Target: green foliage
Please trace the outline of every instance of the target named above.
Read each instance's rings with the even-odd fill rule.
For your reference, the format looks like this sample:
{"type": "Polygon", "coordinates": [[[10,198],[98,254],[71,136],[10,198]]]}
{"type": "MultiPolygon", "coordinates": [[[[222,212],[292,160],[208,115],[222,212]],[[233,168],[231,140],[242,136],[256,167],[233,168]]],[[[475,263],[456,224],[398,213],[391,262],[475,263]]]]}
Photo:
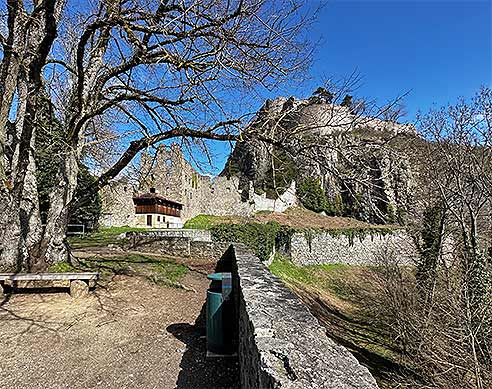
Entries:
{"type": "Polygon", "coordinates": [[[326,212],[331,215],[337,216],[341,216],[345,214],[345,205],[343,201],[343,199],[340,193],[336,193],[333,203],[329,204],[329,206],[331,209],[331,213],[326,212]]]}
{"type": "Polygon", "coordinates": [[[263,190],[265,191],[267,198],[274,199],[278,198],[278,193],[282,194],[297,177],[297,168],[293,159],[282,149],[278,148],[274,148],[272,152],[272,157],[273,165],[267,173],[263,186],[263,190]]]}
{"type": "Polygon", "coordinates": [[[333,94],[322,87],[318,87],[314,93],[313,92],[313,97],[317,98],[321,102],[328,103],[332,103],[334,96],[335,98],[334,94],[333,94]]]}
{"type": "Polygon", "coordinates": [[[390,203],[388,203],[386,209],[386,222],[393,224],[396,222],[397,218],[393,205],[390,203]]]}
{"type": "Polygon", "coordinates": [[[198,187],[198,177],[199,177],[197,173],[194,172],[192,175],[192,188],[197,189],[198,187]]]}
{"type": "Polygon", "coordinates": [[[70,207],[70,222],[72,223],[83,224],[87,226],[96,226],[102,210],[102,203],[98,191],[91,189],[91,185],[95,182],[96,178],[91,174],[86,166],[80,165],[78,176],[76,191],[70,207]]]}
{"type": "MultiPolygon", "coordinates": [[[[329,229],[325,230],[330,236],[335,237],[344,236],[348,238],[350,246],[354,244],[355,239],[363,240],[370,235],[371,239],[374,236],[383,236],[395,233],[395,228],[389,227],[355,227],[351,228],[329,229]]],[[[312,230],[315,232],[321,232],[318,230],[312,230]]]]}
{"type": "Polygon", "coordinates": [[[423,218],[423,223],[421,231],[422,244],[420,246],[420,257],[416,271],[416,278],[417,284],[421,293],[421,297],[427,299],[432,292],[436,279],[436,273],[442,241],[442,234],[444,226],[443,211],[440,206],[436,205],[424,209],[423,218]]]}
{"type": "Polygon", "coordinates": [[[325,193],[322,187],[321,187],[319,179],[314,177],[307,177],[298,184],[296,192],[304,207],[315,212],[330,211],[325,193]]]}
{"type": "Polygon", "coordinates": [[[272,252],[276,242],[277,235],[282,226],[275,222],[269,222],[265,224],[256,223],[240,224],[222,224],[211,227],[212,237],[215,241],[238,242],[246,244],[262,261],[266,261],[272,252]]]}
{"type": "Polygon", "coordinates": [[[397,207],[396,214],[396,221],[401,225],[405,225],[406,218],[407,212],[405,208],[401,207],[397,207]]]}
{"type": "MultiPolygon", "coordinates": [[[[63,161],[61,157],[66,147],[66,133],[62,125],[53,114],[53,108],[48,97],[44,98],[40,96],[40,113],[38,131],[36,135],[36,175],[39,198],[41,219],[44,224],[46,222],[49,205],[49,197],[54,188],[58,183],[58,173],[63,161]]],[[[90,227],[97,225],[97,222],[101,213],[101,200],[97,189],[91,189],[91,184],[95,181],[95,177],[91,175],[86,165],[80,164],[77,179],[77,185],[70,209],[70,223],[84,224],[90,227]]]]}

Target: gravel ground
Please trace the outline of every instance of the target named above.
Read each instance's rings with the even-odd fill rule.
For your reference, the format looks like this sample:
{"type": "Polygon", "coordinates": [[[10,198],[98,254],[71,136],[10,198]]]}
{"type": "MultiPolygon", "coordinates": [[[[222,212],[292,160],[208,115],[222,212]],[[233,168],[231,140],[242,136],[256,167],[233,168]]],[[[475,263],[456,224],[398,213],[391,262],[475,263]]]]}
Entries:
{"type": "Polygon", "coordinates": [[[195,388],[236,388],[238,383],[237,362],[233,359],[205,360],[204,315],[204,303],[208,283],[204,274],[189,272],[181,282],[190,290],[185,290],[153,284],[144,278],[119,275],[100,285],[86,299],[72,299],[67,293],[32,293],[14,294],[0,301],[0,381],[3,387],[12,388],[195,388]]]}

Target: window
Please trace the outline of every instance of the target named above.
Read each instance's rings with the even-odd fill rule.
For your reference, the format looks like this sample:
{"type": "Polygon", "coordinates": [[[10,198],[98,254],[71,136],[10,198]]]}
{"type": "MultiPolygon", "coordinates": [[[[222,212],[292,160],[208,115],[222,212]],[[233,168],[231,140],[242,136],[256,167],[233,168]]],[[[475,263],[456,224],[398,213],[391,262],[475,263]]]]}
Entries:
{"type": "Polygon", "coordinates": [[[160,216],[157,216],[157,222],[160,222],[160,216]]]}
{"type": "Polygon", "coordinates": [[[150,226],[151,228],[152,224],[152,215],[147,215],[147,226],[150,226]]]}

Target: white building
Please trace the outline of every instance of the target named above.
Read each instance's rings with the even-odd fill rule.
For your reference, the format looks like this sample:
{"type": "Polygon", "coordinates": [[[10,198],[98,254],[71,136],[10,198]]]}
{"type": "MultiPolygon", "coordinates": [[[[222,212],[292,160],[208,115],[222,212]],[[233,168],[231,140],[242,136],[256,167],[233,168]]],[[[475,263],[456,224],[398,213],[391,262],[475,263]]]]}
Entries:
{"type": "Polygon", "coordinates": [[[183,228],[183,223],[181,217],[182,204],[164,198],[160,196],[155,192],[155,188],[150,188],[150,192],[133,197],[133,202],[135,206],[135,218],[134,227],[151,228],[183,228]]]}

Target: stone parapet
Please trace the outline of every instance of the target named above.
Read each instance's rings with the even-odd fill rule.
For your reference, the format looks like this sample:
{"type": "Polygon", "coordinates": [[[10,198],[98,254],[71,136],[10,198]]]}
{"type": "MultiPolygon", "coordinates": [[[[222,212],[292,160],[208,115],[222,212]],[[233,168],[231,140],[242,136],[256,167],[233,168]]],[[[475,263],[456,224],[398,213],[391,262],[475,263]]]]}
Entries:
{"type": "Polygon", "coordinates": [[[280,388],[361,388],[377,388],[376,381],[365,367],[363,367],[349,351],[336,343],[328,337],[325,330],[307,308],[278,278],[271,274],[261,261],[241,244],[233,244],[223,258],[223,267],[232,269],[237,311],[238,351],[241,375],[241,388],[256,388],[261,389],[280,388]]]}

